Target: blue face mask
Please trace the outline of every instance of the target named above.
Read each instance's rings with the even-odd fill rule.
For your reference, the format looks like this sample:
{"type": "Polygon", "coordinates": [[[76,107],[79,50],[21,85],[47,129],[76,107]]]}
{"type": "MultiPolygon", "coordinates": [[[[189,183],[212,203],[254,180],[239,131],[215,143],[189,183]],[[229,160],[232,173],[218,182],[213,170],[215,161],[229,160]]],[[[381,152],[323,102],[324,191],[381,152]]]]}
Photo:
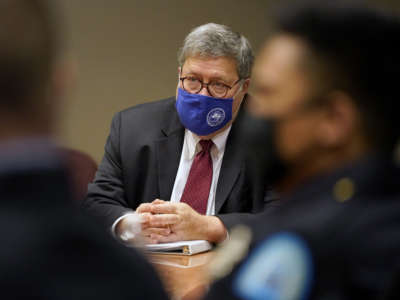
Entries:
{"type": "Polygon", "coordinates": [[[200,136],[205,136],[213,133],[224,127],[228,122],[232,120],[232,112],[233,98],[225,98],[223,99],[206,96],[199,94],[191,94],[180,88],[179,89],[176,104],[176,108],[181,122],[185,128],[200,136]]]}

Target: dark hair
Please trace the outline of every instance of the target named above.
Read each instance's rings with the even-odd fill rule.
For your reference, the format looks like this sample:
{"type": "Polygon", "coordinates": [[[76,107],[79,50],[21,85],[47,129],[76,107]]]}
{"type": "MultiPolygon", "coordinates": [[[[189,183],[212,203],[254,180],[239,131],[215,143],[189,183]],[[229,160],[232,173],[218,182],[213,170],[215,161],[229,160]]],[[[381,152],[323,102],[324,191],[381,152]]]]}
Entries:
{"type": "Polygon", "coordinates": [[[393,15],[380,9],[347,2],[335,1],[319,3],[308,1],[280,14],[276,22],[278,33],[290,34],[303,40],[310,51],[312,59],[316,60],[328,75],[329,86],[333,89],[341,89],[350,95],[359,109],[361,114],[366,136],[375,147],[391,150],[398,140],[400,134],[399,119],[399,105],[400,99],[398,91],[400,76],[400,25],[399,16],[393,15]]]}
{"type": "Polygon", "coordinates": [[[46,0],[0,0],[0,107],[10,109],[19,109],[26,105],[44,86],[50,75],[52,65],[58,46],[54,19],[46,0]]]}

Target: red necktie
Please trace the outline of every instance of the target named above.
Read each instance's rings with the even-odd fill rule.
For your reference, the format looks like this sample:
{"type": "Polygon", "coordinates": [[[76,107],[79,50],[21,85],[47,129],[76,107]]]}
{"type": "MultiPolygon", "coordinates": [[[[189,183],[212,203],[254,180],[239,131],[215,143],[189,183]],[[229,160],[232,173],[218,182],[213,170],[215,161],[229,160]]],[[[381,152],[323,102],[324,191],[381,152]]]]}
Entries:
{"type": "Polygon", "coordinates": [[[213,144],[212,140],[202,140],[199,142],[202,148],[202,149],[195,157],[193,161],[187,181],[180,201],[188,204],[200,214],[206,214],[207,206],[212,179],[213,174],[212,159],[210,154],[210,150],[213,144]]]}

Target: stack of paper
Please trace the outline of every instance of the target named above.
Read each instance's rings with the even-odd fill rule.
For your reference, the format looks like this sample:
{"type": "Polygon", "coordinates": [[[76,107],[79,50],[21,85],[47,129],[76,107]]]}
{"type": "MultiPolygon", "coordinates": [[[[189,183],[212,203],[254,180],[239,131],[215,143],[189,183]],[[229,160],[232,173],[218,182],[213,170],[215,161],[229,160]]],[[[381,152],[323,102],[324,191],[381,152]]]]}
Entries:
{"type": "Polygon", "coordinates": [[[212,244],[205,240],[194,240],[190,241],[184,241],[169,243],[149,244],[145,246],[145,250],[149,251],[169,254],[173,254],[192,255],[198,253],[204,252],[209,250],[212,248],[212,244]]]}

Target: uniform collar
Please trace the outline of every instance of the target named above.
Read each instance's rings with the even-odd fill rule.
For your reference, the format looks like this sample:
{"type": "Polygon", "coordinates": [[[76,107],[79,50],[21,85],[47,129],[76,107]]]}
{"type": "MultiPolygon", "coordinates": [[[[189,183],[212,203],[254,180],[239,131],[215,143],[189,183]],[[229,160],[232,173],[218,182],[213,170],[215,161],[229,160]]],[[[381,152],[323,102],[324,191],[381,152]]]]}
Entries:
{"type": "Polygon", "coordinates": [[[281,201],[282,203],[291,202],[295,199],[319,199],[319,196],[326,195],[328,191],[330,198],[340,202],[346,202],[352,198],[361,196],[368,198],[374,195],[380,195],[384,193],[397,193],[398,187],[398,183],[400,179],[400,168],[390,156],[380,153],[371,153],[361,158],[347,164],[333,171],[315,176],[307,181],[289,195],[284,196],[281,201]],[[345,197],[341,199],[341,184],[345,192],[348,188],[350,183],[351,194],[350,197],[345,197]]]}
{"type": "Polygon", "coordinates": [[[12,171],[16,171],[30,169],[50,169],[61,166],[61,159],[54,141],[48,137],[39,136],[33,137],[18,138],[0,143],[0,174],[6,173],[12,171]]]}

